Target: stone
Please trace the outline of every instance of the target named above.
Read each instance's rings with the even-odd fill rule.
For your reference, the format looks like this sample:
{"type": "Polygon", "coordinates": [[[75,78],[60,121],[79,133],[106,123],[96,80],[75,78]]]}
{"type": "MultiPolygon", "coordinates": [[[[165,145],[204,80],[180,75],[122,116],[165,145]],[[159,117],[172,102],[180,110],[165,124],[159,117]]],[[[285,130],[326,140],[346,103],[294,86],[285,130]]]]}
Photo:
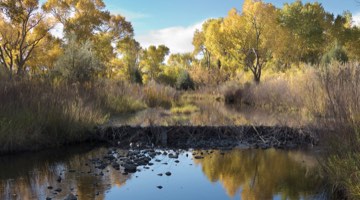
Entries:
{"type": "Polygon", "coordinates": [[[166,172],[165,175],[167,176],[171,176],[171,172],[166,172]]]}
{"type": "Polygon", "coordinates": [[[52,190],[54,188],[52,186],[48,186],[47,189],[52,190]]]}
{"type": "Polygon", "coordinates": [[[53,190],[59,193],[63,190],[60,188],[56,188],[58,189],[53,190]]]}
{"type": "Polygon", "coordinates": [[[193,158],[198,159],[204,159],[204,157],[202,156],[196,156],[193,158]]]}
{"type": "Polygon", "coordinates": [[[172,154],[172,153],[168,155],[168,157],[174,159],[178,159],[178,155],[176,154],[172,154]]]}
{"type": "Polygon", "coordinates": [[[156,175],[160,176],[164,176],[163,175],[162,173],[160,173],[156,175]]]}
{"type": "Polygon", "coordinates": [[[157,186],[158,189],[162,189],[164,187],[160,186],[157,186]]]}
{"type": "Polygon", "coordinates": [[[77,197],[73,194],[71,193],[65,197],[64,200],[77,200],[77,197]]]}
{"type": "Polygon", "coordinates": [[[137,169],[137,167],[135,165],[126,163],[127,164],[124,164],[125,171],[129,173],[135,173],[137,169]]]}

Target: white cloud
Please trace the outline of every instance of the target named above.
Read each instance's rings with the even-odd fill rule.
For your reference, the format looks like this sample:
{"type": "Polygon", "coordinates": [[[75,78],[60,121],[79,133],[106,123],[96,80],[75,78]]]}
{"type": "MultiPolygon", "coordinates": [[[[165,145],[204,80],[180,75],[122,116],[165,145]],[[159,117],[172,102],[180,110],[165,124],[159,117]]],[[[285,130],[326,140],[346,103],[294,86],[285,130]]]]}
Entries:
{"type": "Polygon", "coordinates": [[[360,26],[360,12],[353,15],[353,24],[356,26],[360,26]]]}
{"type": "Polygon", "coordinates": [[[142,47],[146,48],[151,45],[161,45],[163,44],[170,48],[171,53],[181,53],[192,52],[193,48],[192,41],[194,33],[196,29],[200,29],[203,23],[203,22],[186,27],[180,26],[166,28],[158,30],[153,30],[145,34],[139,35],[135,37],[137,41],[139,41],[142,47]]]}

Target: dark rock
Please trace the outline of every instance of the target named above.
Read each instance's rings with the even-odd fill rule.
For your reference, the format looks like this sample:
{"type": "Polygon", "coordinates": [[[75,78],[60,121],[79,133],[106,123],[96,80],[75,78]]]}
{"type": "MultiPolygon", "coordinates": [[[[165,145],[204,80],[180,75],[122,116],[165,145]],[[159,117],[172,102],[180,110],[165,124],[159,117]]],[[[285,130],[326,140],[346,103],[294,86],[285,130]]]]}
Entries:
{"type": "Polygon", "coordinates": [[[54,188],[52,186],[48,186],[47,189],[52,190],[54,188]]]}
{"type": "Polygon", "coordinates": [[[46,200],[52,200],[52,198],[48,197],[46,197],[46,200]]]}
{"type": "Polygon", "coordinates": [[[63,190],[60,188],[56,188],[58,189],[53,190],[59,193],[63,190]]]}
{"type": "Polygon", "coordinates": [[[204,159],[204,157],[202,156],[196,156],[193,158],[198,159],[204,159]]]}
{"type": "Polygon", "coordinates": [[[162,173],[160,173],[156,175],[160,176],[164,176],[163,175],[162,173]]]}
{"type": "Polygon", "coordinates": [[[59,176],[57,179],[57,183],[58,181],[60,183],[62,180],[63,179],[59,176]]]}
{"type": "Polygon", "coordinates": [[[179,160],[175,160],[175,163],[179,163],[180,161],[179,160]]]}
{"type": "Polygon", "coordinates": [[[174,159],[178,159],[178,155],[176,154],[169,154],[168,157],[174,159]]]}
{"type": "Polygon", "coordinates": [[[165,175],[167,176],[171,176],[171,172],[166,172],[165,175]]]}
{"type": "Polygon", "coordinates": [[[136,165],[125,163],[127,164],[124,164],[125,171],[129,173],[135,173],[137,169],[136,165]]]}
{"type": "Polygon", "coordinates": [[[73,194],[71,193],[65,197],[64,200],[77,200],[77,197],[73,194]]]}
{"type": "Polygon", "coordinates": [[[157,186],[158,189],[162,189],[164,187],[160,186],[157,186]]]}

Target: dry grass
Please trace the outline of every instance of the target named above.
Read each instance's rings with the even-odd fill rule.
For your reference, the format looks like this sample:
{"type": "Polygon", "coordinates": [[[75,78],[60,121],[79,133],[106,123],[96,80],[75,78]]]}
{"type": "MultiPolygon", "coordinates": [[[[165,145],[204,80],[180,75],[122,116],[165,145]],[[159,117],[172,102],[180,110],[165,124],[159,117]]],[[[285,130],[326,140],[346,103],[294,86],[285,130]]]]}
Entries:
{"type": "Polygon", "coordinates": [[[96,125],[104,122],[108,116],[99,108],[93,103],[89,101],[90,96],[82,95],[79,87],[75,85],[55,85],[39,81],[12,81],[10,82],[2,81],[0,88],[0,147],[0,152],[10,152],[14,151],[38,149],[47,146],[55,146],[76,141],[81,141],[89,138],[89,131],[96,125]]]}
{"type": "Polygon", "coordinates": [[[178,95],[175,89],[171,87],[162,85],[155,82],[156,81],[152,81],[143,87],[142,92],[143,96],[142,98],[148,107],[154,108],[155,107],[162,107],[167,109],[171,108],[173,102],[177,100],[178,99],[178,95]]]}

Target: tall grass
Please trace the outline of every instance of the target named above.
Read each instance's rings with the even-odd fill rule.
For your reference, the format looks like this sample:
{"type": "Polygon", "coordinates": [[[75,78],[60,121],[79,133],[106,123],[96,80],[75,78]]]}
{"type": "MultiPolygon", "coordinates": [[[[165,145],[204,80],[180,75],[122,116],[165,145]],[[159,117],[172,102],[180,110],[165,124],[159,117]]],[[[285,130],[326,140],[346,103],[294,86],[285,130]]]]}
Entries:
{"type": "Polygon", "coordinates": [[[157,107],[162,107],[167,109],[171,108],[174,101],[177,101],[178,97],[178,95],[177,91],[173,88],[169,86],[165,86],[157,83],[154,81],[152,81],[145,85],[142,90],[143,98],[142,96],[143,101],[147,104],[147,106],[152,108],[157,107]]]}
{"type": "Polygon", "coordinates": [[[327,175],[335,191],[341,191],[344,196],[336,198],[360,199],[360,109],[360,66],[356,63],[341,65],[337,63],[324,67],[319,76],[320,82],[325,95],[324,101],[326,108],[325,116],[322,120],[323,124],[329,130],[324,136],[326,144],[326,153],[323,160],[324,163],[323,168],[327,175]]]}
{"type": "Polygon", "coordinates": [[[67,84],[54,85],[47,82],[37,81],[2,81],[0,87],[0,152],[10,152],[14,151],[38,149],[47,146],[57,146],[61,144],[88,139],[89,133],[93,126],[102,123],[107,119],[107,115],[99,108],[89,101],[89,96],[80,93],[80,88],[76,85],[65,85],[67,84]]]}

